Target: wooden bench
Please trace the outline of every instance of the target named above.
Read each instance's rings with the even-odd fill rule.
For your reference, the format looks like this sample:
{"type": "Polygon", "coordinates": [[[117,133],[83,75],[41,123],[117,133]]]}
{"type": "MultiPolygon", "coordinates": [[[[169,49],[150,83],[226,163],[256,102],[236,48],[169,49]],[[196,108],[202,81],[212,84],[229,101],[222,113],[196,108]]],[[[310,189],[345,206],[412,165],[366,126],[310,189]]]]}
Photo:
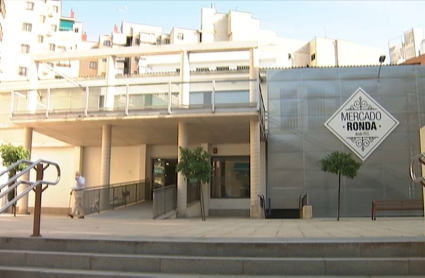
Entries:
{"type": "Polygon", "coordinates": [[[375,200],[377,201],[372,201],[372,220],[376,220],[376,214],[378,210],[382,211],[387,210],[423,210],[424,208],[424,204],[422,200],[375,200]]]}

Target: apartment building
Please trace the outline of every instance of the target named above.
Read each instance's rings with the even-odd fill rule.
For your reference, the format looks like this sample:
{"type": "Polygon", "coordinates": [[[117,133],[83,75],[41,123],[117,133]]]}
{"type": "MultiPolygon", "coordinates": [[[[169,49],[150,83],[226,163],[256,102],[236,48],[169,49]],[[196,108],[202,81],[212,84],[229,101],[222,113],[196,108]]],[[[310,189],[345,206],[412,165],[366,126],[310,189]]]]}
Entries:
{"type": "MultiPolygon", "coordinates": [[[[214,6],[210,8],[201,8],[201,24],[199,29],[191,29],[175,27],[168,33],[163,33],[162,27],[134,23],[122,22],[121,27],[115,26],[111,35],[99,35],[99,48],[159,45],[165,45],[170,44],[174,45],[219,42],[227,41],[231,42],[246,41],[254,41],[260,45],[256,51],[259,58],[259,67],[306,67],[365,65],[377,64],[380,56],[385,55],[386,50],[360,45],[346,40],[323,38],[316,37],[310,41],[303,41],[278,37],[274,31],[261,30],[261,20],[253,17],[251,13],[236,11],[230,11],[226,13],[219,13],[214,6]]],[[[153,55],[146,57],[136,57],[117,60],[115,66],[117,74],[133,74],[153,72],[179,71],[180,56],[174,55],[163,56],[159,55],[153,55]]],[[[192,54],[191,59],[191,70],[196,71],[223,70],[247,67],[247,52],[233,53],[221,53],[216,58],[213,53],[192,54]],[[214,65],[210,64],[213,59],[214,65]]],[[[98,61],[98,75],[105,74],[106,60],[98,61]]]]}
{"type": "Polygon", "coordinates": [[[391,64],[401,64],[408,60],[412,59],[416,57],[420,56],[425,53],[425,41],[423,38],[423,28],[413,28],[404,32],[404,34],[396,37],[388,41],[390,61],[391,64]]]}
{"type": "MultiPolygon", "coordinates": [[[[57,0],[39,1],[20,1],[6,0],[1,3],[3,9],[7,9],[8,13],[3,19],[2,28],[5,38],[0,55],[2,62],[0,66],[0,80],[4,81],[25,79],[29,78],[31,65],[29,55],[35,53],[42,53],[68,51],[85,48],[85,44],[82,41],[83,27],[82,23],[75,20],[75,12],[71,10],[69,17],[61,15],[61,1],[57,0]]],[[[39,72],[40,78],[58,78],[62,75],[71,76],[79,76],[79,61],[72,62],[66,61],[59,63],[52,63],[40,65],[43,69],[39,72]]]]}

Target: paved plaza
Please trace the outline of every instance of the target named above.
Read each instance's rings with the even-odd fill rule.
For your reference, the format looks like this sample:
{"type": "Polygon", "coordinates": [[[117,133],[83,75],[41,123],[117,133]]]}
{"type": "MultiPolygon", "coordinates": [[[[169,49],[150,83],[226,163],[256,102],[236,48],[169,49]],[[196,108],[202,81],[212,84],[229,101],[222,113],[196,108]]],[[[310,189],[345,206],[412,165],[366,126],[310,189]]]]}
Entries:
{"type": "MultiPolygon", "coordinates": [[[[204,222],[200,218],[152,220],[150,207],[152,203],[147,202],[116,209],[98,214],[86,215],[85,219],[72,219],[68,217],[43,214],[41,218],[41,229],[40,234],[45,238],[115,239],[116,240],[178,240],[257,241],[338,241],[386,240],[390,241],[425,240],[425,223],[423,217],[378,217],[375,222],[368,218],[341,218],[339,222],[335,218],[297,219],[258,219],[236,218],[208,218],[204,222]]],[[[0,214],[0,237],[27,237],[31,235],[33,230],[33,215],[22,215],[0,214]]]]}

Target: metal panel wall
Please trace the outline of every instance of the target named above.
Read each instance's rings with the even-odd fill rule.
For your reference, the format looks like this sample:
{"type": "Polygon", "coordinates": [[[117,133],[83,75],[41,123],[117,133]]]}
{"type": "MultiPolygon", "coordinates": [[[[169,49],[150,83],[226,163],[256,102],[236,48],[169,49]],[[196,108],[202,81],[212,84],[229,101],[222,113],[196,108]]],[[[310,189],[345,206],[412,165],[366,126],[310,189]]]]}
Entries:
{"type": "MultiPolygon", "coordinates": [[[[299,195],[307,191],[314,217],[335,217],[337,212],[338,175],[322,172],[319,160],[333,151],[352,152],[341,141],[323,125],[360,86],[401,123],[399,125],[364,162],[356,179],[342,179],[341,192],[341,217],[370,216],[372,200],[385,200],[422,199],[422,187],[412,183],[409,174],[409,165],[411,157],[420,153],[419,129],[425,122],[425,67],[417,66],[385,66],[381,68],[379,81],[378,74],[379,67],[309,68],[278,70],[267,70],[267,77],[269,113],[268,174],[267,194],[271,199],[272,209],[297,208],[299,195]]],[[[402,213],[420,215],[421,211],[407,211],[405,212],[387,212],[388,216],[402,213]]],[[[353,152],[353,157],[360,162],[358,158],[353,152]]]]}

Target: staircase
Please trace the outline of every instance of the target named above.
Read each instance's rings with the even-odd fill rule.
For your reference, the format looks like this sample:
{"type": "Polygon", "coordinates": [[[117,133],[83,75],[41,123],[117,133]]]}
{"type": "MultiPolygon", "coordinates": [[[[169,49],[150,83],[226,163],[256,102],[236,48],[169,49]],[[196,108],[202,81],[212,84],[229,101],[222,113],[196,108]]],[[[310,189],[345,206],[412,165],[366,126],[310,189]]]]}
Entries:
{"type": "Polygon", "coordinates": [[[345,276],[353,275],[360,276],[425,276],[425,240],[414,241],[401,238],[398,242],[357,240],[352,242],[346,240],[329,242],[311,241],[267,242],[237,242],[230,240],[215,241],[214,239],[185,241],[140,241],[24,238],[0,237],[0,277],[82,277],[187,277],[203,275],[207,277],[211,275],[260,276],[274,275],[345,276]]]}

